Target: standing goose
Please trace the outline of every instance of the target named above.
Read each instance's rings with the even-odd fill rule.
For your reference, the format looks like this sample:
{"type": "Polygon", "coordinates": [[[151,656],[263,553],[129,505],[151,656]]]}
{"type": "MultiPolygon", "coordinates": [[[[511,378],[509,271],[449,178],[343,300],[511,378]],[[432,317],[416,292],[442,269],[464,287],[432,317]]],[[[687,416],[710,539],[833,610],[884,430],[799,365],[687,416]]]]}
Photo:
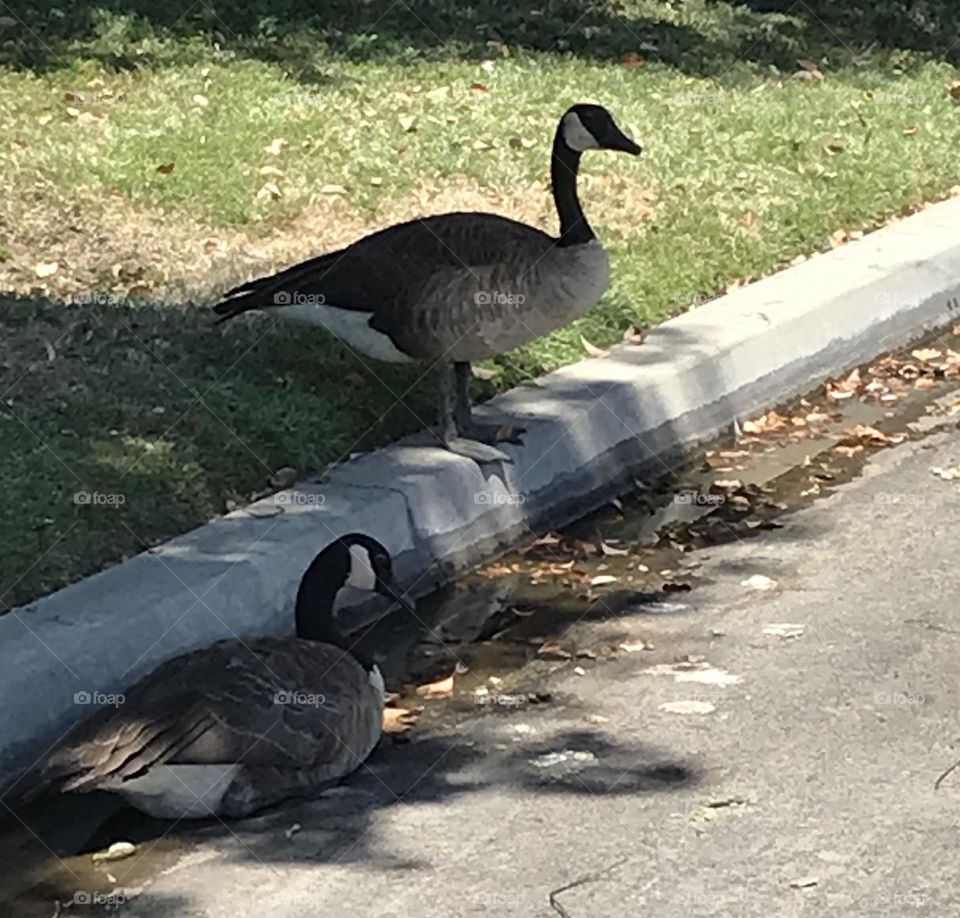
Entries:
{"type": "Polygon", "coordinates": [[[470,362],[486,359],[540,337],[579,318],[597,303],[609,283],[609,256],[586,220],[578,198],[576,183],[581,154],[588,149],[607,149],[638,155],[643,149],[619,129],[609,112],[599,105],[577,104],[563,114],[555,134],[551,158],[552,190],[561,229],[557,238],[529,225],[490,213],[453,213],[423,218],[385,228],[345,247],[235,288],[213,309],[222,321],[252,309],[268,308],[283,316],[322,325],[359,353],[391,362],[424,361],[439,368],[440,437],[449,450],[480,462],[510,459],[494,446],[496,429],[486,429],[473,421],[469,396],[470,362]]]}
{"type": "Polygon", "coordinates": [[[331,543],[314,559],[301,581],[296,601],[296,636],[223,641],[166,661],[127,692],[123,705],[99,710],[41,766],[23,799],[30,799],[49,787],[68,792],[103,790],[119,793],[134,807],[158,818],[203,818],[212,814],[239,818],[286,798],[313,794],[348,775],[363,763],[381,737],[384,684],[377,665],[351,646],[337,627],[334,614],[337,594],[344,585],[382,593],[413,612],[412,602],[393,583],[391,556],[379,542],[362,534],[349,534],[331,543]]]}

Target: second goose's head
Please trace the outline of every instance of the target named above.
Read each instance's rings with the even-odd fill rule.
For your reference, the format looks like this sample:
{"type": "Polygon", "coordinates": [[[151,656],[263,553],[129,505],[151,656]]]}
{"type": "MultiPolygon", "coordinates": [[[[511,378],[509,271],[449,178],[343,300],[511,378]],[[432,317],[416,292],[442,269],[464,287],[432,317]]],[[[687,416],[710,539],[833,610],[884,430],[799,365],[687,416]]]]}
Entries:
{"type": "Polygon", "coordinates": [[[374,538],[360,533],[352,533],[340,537],[323,549],[312,562],[301,581],[296,600],[296,633],[301,638],[338,643],[339,633],[334,621],[335,601],[340,590],[345,587],[378,593],[392,600],[411,612],[415,610],[412,601],[398,586],[394,580],[392,558],[386,548],[374,538]]]}
{"type": "Polygon", "coordinates": [[[581,103],[570,108],[561,119],[557,134],[558,141],[575,153],[581,153],[590,149],[603,149],[624,152],[634,155],[642,154],[642,146],[628,136],[618,127],[610,113],[601,105],[581,103]]]}

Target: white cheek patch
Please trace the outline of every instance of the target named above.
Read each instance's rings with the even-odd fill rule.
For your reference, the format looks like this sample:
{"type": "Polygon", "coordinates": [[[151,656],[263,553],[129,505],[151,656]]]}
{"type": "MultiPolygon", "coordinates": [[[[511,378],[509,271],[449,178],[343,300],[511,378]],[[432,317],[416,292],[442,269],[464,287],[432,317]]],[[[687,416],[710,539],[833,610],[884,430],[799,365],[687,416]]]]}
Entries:
{"type": "Polygon", "coordinates": [[[351,566],[346,585],[359,590],[373,591],[376,585],[376,577],[368,551],[362,546],[355,544],[350,546],[351,566]]]}
{"type": "Polygon", "coordinates": [[[583,124],[576,112],[570,112],[563,119],[562,129],[564,141],[569,148],[577,152],[582,152],[589,149],[597,149],[599,145],[595,138],[583,124]]]}

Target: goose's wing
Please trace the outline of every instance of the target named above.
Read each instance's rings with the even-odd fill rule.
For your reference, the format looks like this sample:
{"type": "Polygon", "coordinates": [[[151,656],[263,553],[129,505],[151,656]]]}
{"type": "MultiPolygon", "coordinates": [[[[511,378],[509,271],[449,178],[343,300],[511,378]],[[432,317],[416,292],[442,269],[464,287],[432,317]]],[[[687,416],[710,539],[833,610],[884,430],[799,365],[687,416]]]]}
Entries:
{"type": "Polygon", "coordinates": [[[323,297],[317,301],[342,309],[374,313],[374,324],[389,330],[392,316],[422,299],[421,294],[443,276],[456,275],[476,276],[478,290],[483,289],[483,270],[509,257],[522,270],[523,261],[533,265],[557,243],[555,239],[537,228],[495,214],[475,213],[453,213],[397,224],[363,238],[344,249],[303,262],[278,273],[235,287],[213,310],[224,320],[246,311],[291,303],[298,297],[323,297]]]}
{"type": "Polygon", "coordinates": [[[167,661],[130,690],[120,706],[100,710],[48,758],[33,783],[37,788],[56,784],[65,790],[82,790],[114,785],[161,763],[212,764],[240,762],[255,766],[284,766],[301,768],[349,760],[379,734],[382,701],[364,669],[350,656],[334,646],[289,639],[264,639],[246,642],[226,641],[167,661]]]}

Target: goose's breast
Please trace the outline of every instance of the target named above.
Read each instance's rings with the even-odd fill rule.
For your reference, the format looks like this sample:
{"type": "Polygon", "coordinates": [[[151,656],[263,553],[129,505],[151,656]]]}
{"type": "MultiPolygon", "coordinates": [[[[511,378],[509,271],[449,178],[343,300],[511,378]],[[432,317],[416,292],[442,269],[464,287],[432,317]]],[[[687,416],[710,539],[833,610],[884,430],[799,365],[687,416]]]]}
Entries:
{"type": "Polygon", "coordinates": [[[472,320],[470,329],[448,349],[451,360],[473,360],[484,359],[522,345],[564,326],[583,316],[599,301],[609,284],[610,272],[608,253],[598,241],[581,245],[552,249],[538,261],[512,273],[507,270],[494,270],[488,277],[489,290],[480,290],[473,307],[465,310],[472,320]]]}

